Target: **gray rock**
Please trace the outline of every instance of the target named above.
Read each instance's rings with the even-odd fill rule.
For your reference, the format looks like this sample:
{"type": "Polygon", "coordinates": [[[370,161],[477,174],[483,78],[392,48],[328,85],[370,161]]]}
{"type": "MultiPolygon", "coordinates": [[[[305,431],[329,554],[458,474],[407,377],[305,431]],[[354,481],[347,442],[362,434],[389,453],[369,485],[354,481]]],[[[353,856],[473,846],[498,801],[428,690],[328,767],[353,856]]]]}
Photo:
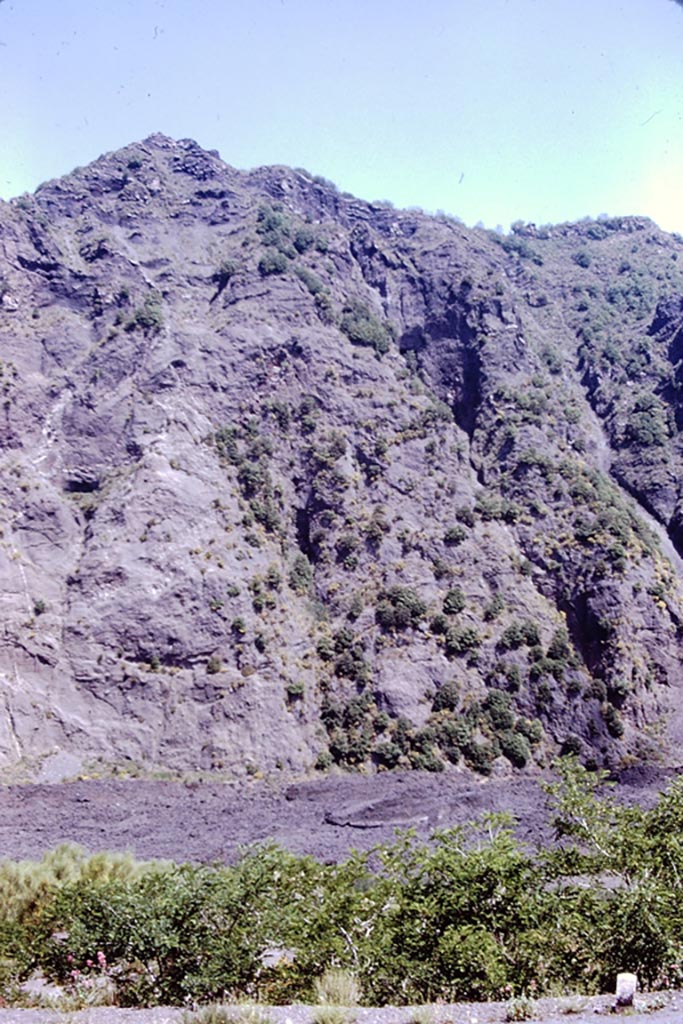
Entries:
{"type": "Polygon", "coordinates": [[[564,748],[611,768],[659,756],[676,762],[675,743],[682,734],[679,482],[683,477],[676,381],[681,357],[679,241],[639,218],[498,236],[425,215],[373,207],[285,167],[238,172],[191,142],[155,135],[1,207],[0,562],[3,642],[0,652],[0,763],[7,778],[53,778],[114,771],[206,772],[221,777],[303,775],[331,758],[344,767],[451,767],[464,762],[495,774],[539,766],[564,748]],[[423,605],[414,621],[382,623],[381,604],[411,592],[423,605]],[[444,686],[457,685],[458,701],[436,712],[432,701],[444,686]],[[466,607],[443,618],[443,599],[457,585],[466,607]],[[495,716],[490,691],[508,693],[510,707],[495,716]],[[591,250],[595,265],[577,266],[577,249],[591,250]]]}

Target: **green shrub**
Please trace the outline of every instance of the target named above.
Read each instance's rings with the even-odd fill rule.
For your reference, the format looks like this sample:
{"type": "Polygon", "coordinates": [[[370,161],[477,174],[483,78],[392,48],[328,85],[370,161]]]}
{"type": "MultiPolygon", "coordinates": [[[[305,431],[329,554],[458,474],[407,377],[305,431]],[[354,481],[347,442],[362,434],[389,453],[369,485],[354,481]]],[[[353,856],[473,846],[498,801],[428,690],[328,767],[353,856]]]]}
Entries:
{"type": "Polygon", "coordinates": [[[581,757],[584,750],[584,745],[581,739],[577,736],[570,734],[564,740],[561,746],[561,755],[564,756],[581,757]]]}
{"type": "Polygon", "coordinates": [[[426,604],[412,588],[395,585],[384,592],[376,609],[376,621],[384,631],[395,631],[418,627],[427,610],[426,604]]]}
{"type": "Polygon", "coordinates": [[[498,647],[502,650],[509,650],[516,649],[523,645],[534,646],[540,644],[540,636],[538,628],[535,623],[528,620],[521,621],[514,621],[508,625],[501,635],[498,642],[498,647]]]}
{"type": "Polygon", "coordinates": [[[524,643],[524,634],[520,623],[515,621],[508,625],[501,635],[498,642],[498,647],[504,650],[513,650],[518,648],[524,643]]]}
{"type": "Polygon", "coordinates": [[[568,634],[566,628],[560,627],[553,635],[547,651],[547,657],[552,660],[559,661],[565,663],[570,659],[572,652],[568,634]]]}
{"type": "Polygon", "coordinates": [[[360,539],[354,533],[345,533],[340,536],[337,541],[335,547],[338,561],[342,563],[345,567],[350,568],[347,561],[356,554],[361,544],[360,539]]]}
{"type": "Polygon", "coordinates": [[[475,524],[476,520],[476,515],[475,510],[467,506],[461,506],[455,511],[456,519],[466,527],[472,528],[475,524]]]}
{"type": "Polygon", "coordinates": [[[449,589],[443,602],[443,612],[447,615],[453,615],[458,613],[464,609],[466,605],[464,594],[461,588],[457,586],[449,589]]]}
{"type": "Polygon", "coordinates": [[[443,753],[450,762],[455,764],[459,762],[462,752],[466,750],[472,739],[470,726],[463,718],[443,713],[436,722],[435,727],[436,736],[439,746],[443,753]]]}
{"type": "Polygon", "coordinates": [[[368,306],[358,300],[349,300],[343,307],[340,327],[353,344],[371,347],[380,355],[385,353],[389,350],[391,336],[389,331],[371,312],[368,306]]]}
{"type": "Polygon", "coordinates": [[[293,273],[300,279],[311,295],[316,296],[323,292],[324,288],[323,282],[311,271],[307,268],[302,266],[296,266],[293,273]]]}
{"type": "Polygon", "coordinates": [[[430,631],[436,635],[445,635],[450,627],[450,621],[447,615],[438,612],[432,619],[430,623],[430,631]]]}
{"type": "Polygon", "coordinates": [[[480,646],[481,640],[480,635],[474,626],[453,626],[448,629],[445,639],[445,649],[448,657],[454,657],[475,650],[480,646]]]}
{"type": "Polygon", "coordinates": [[[493,727],[496,731],[503,731],[510,730],[514,723],[514,715],[511,709],[511,699],[508,693],[498,690],[491,690],[484,701],[482,707],[486,712],[493,727]]]}
{"type": "Polygon", "coordinates": [[[521,768],[525,766],[531,755],[529,744],[526,738],[518,731],[507,730],[499,734],[498,738],[503,755],[516,767],[521,768]]]}
{"type": "Polygon", "coordinates": [[[286,255],[278,251],[267,251],[260,259],[258,265],[258,270],[262,276],[267,276],[285,273],[290,265],[286,255]]]}
{"type": "Polygon", "coordinates": [[[402,752],[400,747],[392,741],[382,741],[375,746],[372,752],[372,756],[376,763],[389,769],[395,768],[399,763],[402,752]]]}
{"type": "Polygon", "coordinates": [[[322,323],[329,325],[334,323],[336,318],[335,310],[332,301],[331,297],[327,291],[323,290],[315,295],[315,303],[318,315],[322,323]]]}
{"type": "Polygon", "coordinates": [[[533,1000],[527,996],[517,996],[509,1000],[505,1008],[505,1022],[515,1022],[531,1020],[537,1016],[537,1012],[535,1004],[533,1000]]]}
{"type": "Polygon", "coordinates": [[[592,261],[590,253],[585,250],[580,250],[573,254],[572,258],[575,263],[582,268],[586,268],[590,267],[592,261]]]}
{"type": "Polygon", "coordinates": [[[154,295],[150,295],[145,298],[142,306],[137,308],[134,312],[132,316],[125,325],[125,330],[130,332],[138,328],[142,329],[145,334],[156,334],[163,328],[163,317],[160,297],[154,295]]]}
{"type": "Polygon", "coordinates": [[[502,239],[495,238],[506,252],[517,256],[523,259],[528,259],[535,264],[539,265],[543,265],[543,258],[529,243],[526,238],[514,236],[507,236],[502,239]]]}
{"type": "Polygon", "coordinates": [[[626,439],[636,445],[647,448],[665,445],[669,437],[670,432],[666,419],[666,413],[660,400],[654,396],[646,394],[637,399],[630,414],[626,429],[626,439]]]}
{"type": "Polygon", "coordinates": [[[532,620],[523,620],[521,624],[522,633],[524,642],[527,646],[531,647],[540,643],[540,633],[537,625],[532,620]]]}
{"type": "Polygon", "coordinates": [[[469,767],[480,774],[486,775],[490,774],[492,770],[493,762],[500,752],[496,745],[489,742],[477,742],[470,740],[466,745],[463,751],[466,761],[469,767]]]}
{"type": "MultiPolygon", "coordinates": [[[[543,726],[539,719],[534,719],[518,718],[515,724],[515,730],[521,734],[532,744],[539,744],[543,738],[544,734],[543,726]]],[[[566,754],[571,751],[565,751],[566,754]]]]}
{"type": "Polygon", "coordinates": [[[367,539],[373,544],[378,545],[387,536],[391,529],[391,525],[386,515],[385,509],[380,506],[374,508],[369,521],[364,529],[364,533],[367,539]]]}
{"type": "Polygon", "coordinates": [[[458,708],[460,699],[458,682],[454,680],[448,680],[437,690],[432,703],[432,711],[437,712],[444,710],[454,711],[458,708]]]}
{"type": "Polygon", "coordinates": [[[317,236],[315,230],[306,226],[296,230],[293,241],[294,246],[299,254],[303,254],[315,244],[317,236]]]}
{"type": "MultiPolygon", "coordinates": [[[[234,865],[141,865],[122,855],[88,855],[71,847],[54,851],[38,863],[0,861],[0,981],[5,999],[14,985],[35,971],[67,987],[74,971],[92,980],[106,972],[118,1006],[208,1006],[184,1013],[187,1024],[224,1024],[221,1000],[247,997],[280,1005],[311,1001],[316,981],[329,970],[352,972],[369,1006],[500,999],[502,993],[534,991],[539,997],[562,990],[600,992],[612,988],[617,970],[631,970],[648,989],[680,985],[683,924],[683,778],[675,779],[650,809],[624,805],[605,788],[605,773],[584,770],[573,757],[559,761],[554,781],[546,785],[550,824],[561,842],[531,850],[517,842],[511,817],[490,814],[475,823],[434,831],[425,841],[409,831],[365,854],[355,853],[341,863],[324,864],[269,846],[243,854],[234,865]],[[290,952],[280,964],[266,965],[263,952],[274,947],[290,952]]],[[[525,753],[505,731],[499,743],[473,741],[462,718],[442,709],[433,724],[415,731],[403,718],[394,723],[390,761],[442,765],[433,745],[451,737],[450,760],[463,751],[467,764],[486,774],[500,750],[511,759],[525,753]]],[[[365,740],[352,733],[374,713],[368,701],[364,707],[337,706],[336,723],[348,751],[365,740]]],[[[327,1008],[359,999],[335,981],[321,996],[327,1008]]],[[[256,1024],[256,1010],[232,1004],[236,1024],[256,1024]]],[[[507,1012],[518,1020],[517,1000],[507,1012]]]]}
{"type": "Polygon", "coordinates": [[[444,534],[444,543],[450,546],[456,546],[463,542],[466,539],[467,533],[466,529],[461,524],[456,524],[447,529],[444,534]]]}
{"type": "Polygon", "coordinates": [[[484,610],[484,617],[485,621],[494,621],[505,608],[505,600],[500,592],[497,592],[484,610]]]}
{"type": "Polygon", "coordinates": [[[292,243],[291,238],[293,229],[290,221],[279,205],[269,205],[265,204],[259,208],[256,229],[263,245],[269,247],[290,258],[296,255],[296,251],[292,243]]]}
{"type": "Polygon", "coordinates": [[[290,570],[289,579],[290,585],[295,592],[301,595],[305,594],[309,591],[313,581],[313,569],[307,557],[302,553],[295,556],[290,570]]]}
{"type": "Polygon", "coordinates": [[[621,738],[625,730],[622,718],[620,712],[614,705],[607,703],[602,707],[602,714],[609,733],[615,738],[621,738]]]}

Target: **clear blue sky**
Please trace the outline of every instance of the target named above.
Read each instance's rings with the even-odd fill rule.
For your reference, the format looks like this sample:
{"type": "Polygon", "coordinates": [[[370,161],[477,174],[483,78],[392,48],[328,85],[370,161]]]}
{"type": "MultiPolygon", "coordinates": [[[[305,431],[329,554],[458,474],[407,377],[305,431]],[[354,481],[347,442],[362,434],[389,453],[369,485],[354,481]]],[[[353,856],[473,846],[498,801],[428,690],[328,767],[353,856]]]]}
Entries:
{"type": "Polygon", "coordinates": [[[301,166],[362,197],[449,211],[467,222],[506,227],[516,218],[543,223],[600,214],[647,214],[667,229],[683,232],[683,4],[669,0],[271,0],[0,0],[0,196],[7,199],[156,130],[177,138],[190,137],[241,169],[274,162],[301,166]]]}

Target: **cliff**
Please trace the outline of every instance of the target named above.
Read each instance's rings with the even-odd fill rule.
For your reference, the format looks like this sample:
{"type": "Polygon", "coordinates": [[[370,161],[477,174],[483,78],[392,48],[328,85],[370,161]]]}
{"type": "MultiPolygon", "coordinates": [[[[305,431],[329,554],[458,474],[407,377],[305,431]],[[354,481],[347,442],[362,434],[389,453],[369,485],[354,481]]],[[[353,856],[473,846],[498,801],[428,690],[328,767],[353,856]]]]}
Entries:
{"type": "Polygon", "coordinates": [[[683,726],[681,654],[683,243],[643,218],[624,218],[545,227],[518,225],[509,237],[466,227],[451,219],[361,202],[303,171],[277,167],[238,172],[192,142],[152,136],[0,207],[0,528],[0,567],[3,641],[0,653],[0,762],[7,778],[36,777],[46,759],[62,757],[66,772],[160,770],[283,776],[331,767],[532,770],[563,750],[613,768],[655,759],[676,765],[683,726]]]}

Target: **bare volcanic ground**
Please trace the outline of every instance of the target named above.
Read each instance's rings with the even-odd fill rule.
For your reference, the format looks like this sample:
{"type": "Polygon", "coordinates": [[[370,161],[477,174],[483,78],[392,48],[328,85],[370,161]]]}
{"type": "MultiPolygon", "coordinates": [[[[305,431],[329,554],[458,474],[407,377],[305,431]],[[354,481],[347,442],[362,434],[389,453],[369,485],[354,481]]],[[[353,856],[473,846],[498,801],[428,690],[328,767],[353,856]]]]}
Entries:
{"type": "MultiPolygon", "coordinates": [[[[271,840],[298,854],[309,854],[326,862],[344,859],[352,849],[365,850],[393,838],[397,829],[414,828],[423,839],[434,829],[470,822],[487,812],[508,811],[515,819],[518,839],[533,846],[552,841],[545,796],[537,779],[521,776],[483,780],[467,773],[436,774],[412,772],[373,775],[339,775],[282,785],[257,780],[244,784],[190,783],[135,780],[104,780],[0,787],[0,857],[14,859],[37,858],[60,843],[76,842],[90,851],[128,851],[142,859],[157,858],[198,862],[231,861],[245,845],[271,840]]],[[[620,781],[618,793],[625,801],[650,805],[673,773],[649,769],[629,772],[620,781]]]]}

